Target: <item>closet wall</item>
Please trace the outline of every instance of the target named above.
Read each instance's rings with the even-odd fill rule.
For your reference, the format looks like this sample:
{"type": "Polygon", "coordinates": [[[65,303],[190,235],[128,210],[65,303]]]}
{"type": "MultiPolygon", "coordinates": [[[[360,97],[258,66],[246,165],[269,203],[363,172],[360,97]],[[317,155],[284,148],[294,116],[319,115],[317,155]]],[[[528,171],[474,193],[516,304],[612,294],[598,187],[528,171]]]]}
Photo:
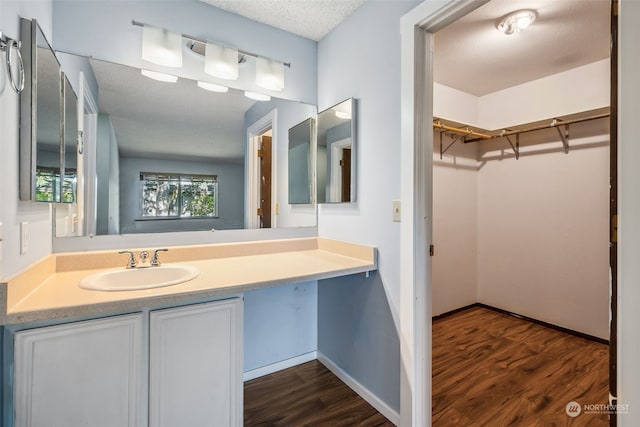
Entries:
{"type": "MultiPolygon", "coordinates": [[[[608,338],[608,179],[609,130],[607,118],[574,125],[570,129],[570,153],[565,155],[557,130],[551,129],[521,135],[521,158],[517,161],[507,141],[503,139],[467,144],[457,143],[439,160],[439,132],[434,132],[434,235],[436,255],[433,259],[433,314],[437,315],[476,301],[602,338],[608,338]]],[[[514,89],[537,91],[538,111],[533,111],[529,103],[525,109],[530,121],[553,117],[558,110],[556,99],[568,92],[576,95],[562,102],[565,115],[608,105],[608,71],[599,63],[591,67],[576,69],[572,76],[552,76],[514,89]],[[572,82],[562,92],[542,90],[554,81],[572,82]],[[579,87],[590,87],[588,93],[581,97],[579,87]],[[540,94],[546,94],[548,109],[540,100],[540,94]]],[[[463,122],[459,118],[446,116],[455,115],[449,102],[436,91],[434,99],[435,116],[463,122]]],[[[487,99],[468,97],[477,106],[476,121],[481,127],[482,117],[504,115],[497,109],[489,111],[487,99]]],[[[461,111],[470,122],[475,114],[468,107],[461,111]]],[[[516,122],[504,125],[516,127],[528,122],[516,122]]],[[[448,93],[449,88],[440,89],[440,93],[448,93]]],[[[445,137],[444,147],[451,141],[445,137]]],[[[494,124],[502,119],[493,117],[494,124]]],[[[515,121],[518,114],[510,113],[515,121]]]]}

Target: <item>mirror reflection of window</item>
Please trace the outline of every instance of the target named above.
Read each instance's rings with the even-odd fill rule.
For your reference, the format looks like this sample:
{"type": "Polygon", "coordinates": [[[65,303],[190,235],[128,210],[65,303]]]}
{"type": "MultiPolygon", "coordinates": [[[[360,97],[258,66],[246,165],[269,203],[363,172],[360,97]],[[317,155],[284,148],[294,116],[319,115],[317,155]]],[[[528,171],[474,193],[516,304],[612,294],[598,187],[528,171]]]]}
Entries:
{"type": "Polygon", "coordinates": [[[140,173],[140,180],[141,192],[140,205],[141,219],[184,218],[212,218],[217,217],[218,207],[218,188],[217,175],[172,175],[152,173],[140,173]]]}

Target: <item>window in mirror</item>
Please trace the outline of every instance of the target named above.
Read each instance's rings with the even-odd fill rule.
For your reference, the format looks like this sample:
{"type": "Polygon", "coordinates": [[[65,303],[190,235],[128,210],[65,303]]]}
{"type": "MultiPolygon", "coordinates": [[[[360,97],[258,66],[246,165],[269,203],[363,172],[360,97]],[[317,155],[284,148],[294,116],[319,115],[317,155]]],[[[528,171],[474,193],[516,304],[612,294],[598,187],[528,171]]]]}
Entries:
{"type": "Polygon", "coordinates": [[[356,104],[354,99],[350,98],[318,114],[316,161],[317,166],[316,173],[316,195],[318,203],[347,203],[356,201],[356,141],[355,128],[356,104]]]}
{"type": "Polygon", "coordinates": [[[312,144],[315,127],[315,119],[309,118],[304,121],[289,129],[288,166],[289,194],[289,204],[308,204],[312,203],[311,197],[312,185],[311,187],[313,166],[312,163],[312,144]]]}
{"type": "Polygon", "coordinates": [[[218,190],[217,175],[172,175],[152,173],[140,173],[140,180],[142,196],[140,199],[141,203],[141,218],[145,219],[180,218],[212,218],[217,216],[218,208],[218,190]]]}

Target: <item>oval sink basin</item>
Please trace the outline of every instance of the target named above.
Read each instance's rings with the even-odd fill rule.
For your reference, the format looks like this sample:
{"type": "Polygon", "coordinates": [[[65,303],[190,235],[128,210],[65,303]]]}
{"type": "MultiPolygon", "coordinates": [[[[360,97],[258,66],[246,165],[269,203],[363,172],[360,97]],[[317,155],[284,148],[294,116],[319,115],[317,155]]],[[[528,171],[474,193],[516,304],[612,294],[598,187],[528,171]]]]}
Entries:
{"type": "Polygon", "coordinates": [[[125,291],[157,288],[174,285],[186,282],[195,278],[200,274],[199,270],[188,265],[172,264],[155,267],[111,270],[104,271],[84,277],[77,286],[84,289],[104,291],[125,291]]]}

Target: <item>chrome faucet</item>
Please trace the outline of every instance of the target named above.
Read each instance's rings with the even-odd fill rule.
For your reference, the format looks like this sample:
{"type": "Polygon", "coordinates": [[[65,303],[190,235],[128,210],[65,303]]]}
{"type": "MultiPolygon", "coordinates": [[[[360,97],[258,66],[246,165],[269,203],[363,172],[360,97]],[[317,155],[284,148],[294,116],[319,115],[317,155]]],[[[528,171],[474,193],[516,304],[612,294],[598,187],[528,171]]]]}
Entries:
{"type": "Polygon", "coordinates": [[[165,252],[169,250],[166,248],[161,248],[153,251],[153,255],[150,260],[150,252],[145,250],[140,252],[139,257],[139,262],[136,261],[135,255],[133,251],[126,250],[122,250],[117,253],[122,254],[129,254],[129,259],[126,265],[126,269],[141,268],[156,267],[160,265],[158,254],[160,252],[165,252]]]}
{"type": "Polygon", "coordinates": [[[136,261],[134,253],[132,251],[122,250],[117,253],[119,254],[129,254],[129,259],[126,265],[126,269],[131,269],[136,267],[136,261]]]}

